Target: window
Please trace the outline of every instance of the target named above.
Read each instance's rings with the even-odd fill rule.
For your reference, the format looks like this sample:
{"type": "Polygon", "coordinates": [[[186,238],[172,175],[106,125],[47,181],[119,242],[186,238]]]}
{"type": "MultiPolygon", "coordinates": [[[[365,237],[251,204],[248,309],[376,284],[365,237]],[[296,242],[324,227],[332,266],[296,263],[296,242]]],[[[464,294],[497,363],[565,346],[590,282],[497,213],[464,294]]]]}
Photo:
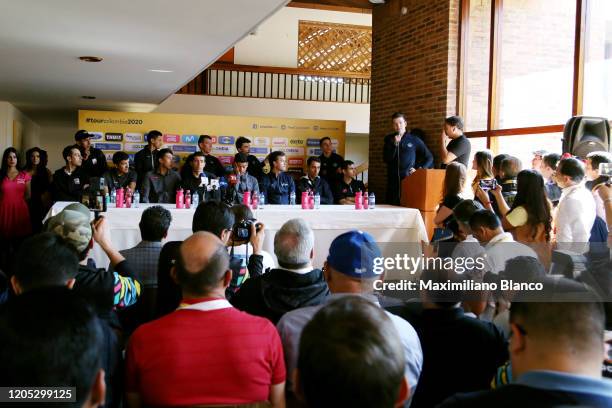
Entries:
{"type": "Polygon", "coordinates": [[[493,128],[501,129],[565,123],[572,113],[572,102],[576,4],[576,0],[504,0],[501,22],[501,44],[499,52],[498,85],[498,94],[499,118],[493,128]]]}
{"type": "Polygon", "coordinates": [[[565,124],[572,116],[580,114],[612,118],[612,0],[461,0],[461,50],[459,112],[465,119],[467,137],[484,140],[494,153],[506,152],[517,156],[528,165],[534,150],[562,151],[561,134],[565,124]]]}
{"type": "Polygon", "coordinates": [[[612,119],[612,0],[588,0],[588,8],[586,34],[585,63],[583,101],[584,101],[583,114],[590,116],[599,116],[612,119]]]}
{"type": "Polygon", "coordinates": [[[467,50],[466,54],[467,70],[465,77],[465,102],[466,106],[465,123],[466,129],[473,131],[486,130],[487,126],[488,106],[489,52],[491,0],[483,0],[481,1],[471,1],[469,5],[469,20],[467,30],[467,50]]]}

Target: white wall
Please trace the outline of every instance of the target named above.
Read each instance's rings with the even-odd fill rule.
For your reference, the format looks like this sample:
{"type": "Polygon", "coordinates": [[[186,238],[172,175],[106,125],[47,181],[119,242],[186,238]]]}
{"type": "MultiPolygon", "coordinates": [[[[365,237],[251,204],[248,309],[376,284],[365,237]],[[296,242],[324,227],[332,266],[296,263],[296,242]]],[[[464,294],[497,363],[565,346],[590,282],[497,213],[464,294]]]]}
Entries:
{"type": "Polygon", "coordinates": [[[53,172],[64,165],[64,161],[62,157],[62,151],[64,147],[70,144],[74,144],[74,135],[78,129],[76,122],[72,125],[68,125],[60,123],[52,124],[52,123],[41,126],[40,133],[40,141],[39,145],[42,149],[47,151],[49,159],[48,168],[53,172]]]}
{"type": "Polygon", "coordinates": [[[335,23],[371,26],[371,14],[352,13],[289,7],[284,7],[264,22],[255,30],[254,35],[249,35],[235,45],[235,64],[283,67],[297,67],[298,20],[318,21],[335,23]]]}
{"type": "Polygon", "coordinates": [[[25,151],[27,149],[31,147],[36,146],[39,142],[40,126],[37,124],[8,102],[0,101],[0,147],[2,151],[8,147],[13,145],[13,140],[14,122],[18,122],[22,130],[22,144],[21,149],[25,151]]]}
{"type": "Polygon", "coordinates": [[[369,104],[362,104],[302,101],[274,99],[190,95],[174,94],[167,99],[153,112],[165,113],[202,114],[244,116],[256,116],[307,119],[334,120],[346,120],[346,133],[369,133],[369,104]]]}

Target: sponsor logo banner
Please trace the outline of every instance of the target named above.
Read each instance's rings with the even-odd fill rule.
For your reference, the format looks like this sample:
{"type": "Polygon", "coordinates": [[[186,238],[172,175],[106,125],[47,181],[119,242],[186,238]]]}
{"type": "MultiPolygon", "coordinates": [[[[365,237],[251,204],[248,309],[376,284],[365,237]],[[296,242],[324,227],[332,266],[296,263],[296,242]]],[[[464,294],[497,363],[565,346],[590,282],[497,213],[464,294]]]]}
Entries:
{"type": "Polygon", "coordinates": [[[292,158],[288,160],[288,165],[291,166],[295,167],[298,166],[301,168],[304,164],[304,159],[302,158],[292,158]]]}
{"type": "Polygon", "coordinates": [[[279,148],[279,150],[284,152],[288,155],[304,156],[304,148],[299,147],[281,147],[283,148],[279,148]]]}
{"type": "Polygon", "coordinates": [[[230,145],[234,144],[234,140],[235,140],[234,136],[219,136],[218,139],[218,143],[221,144],[230,145]]]}
{"type": "Polygon", "coordinates": [[[135,143],[125,143],[124,146],[126,152],[137,152],[143,149],[143,148],[148,145],[144,144],[140,143],[141,144],[135,143]]]}
{"type": "Polygon", "coordinates": [[[103,133],[101,132],[87,132],[92,135],[91,140],[93,141],[98,140],[102,140],[103,138],[103,133]]]}
{"type": "Polygon", "coordinates": [[[163,142],[166,143],[180,143],[180,135],[172,134],[164,134],[163,137],[163,142]]]}
{"type": "Polygon", "coordinates": [[[303,146],[304,144],[304,140],[302,139],[292,139],[289,141],[289,145],[294,146],[303,146]]]}
{"type": "Polygon", "coordinates": [[[265,137],[256,137],[253,139],[253,144],[257,146],[269,146],[269,142],[270,142],[269,138],[265,137]]]}
{"type": "Polygon", "coordinates": [[[223,165],[229,165],[233,163],[234,156],[218,156],[218,158],[223,165]]]}
{"type": "Polygon", "coordinates": [[[112,162],[113,153],[105,153],[106,161],[108,162],[112,162]]]}
{"type": "Polygon", "coordinates": [[[106,133],[105,136],[105,140],[108,141],[112,141],[119,142],[123,141],[123,134],[119,133],[106,133]]]}
{"type": "Polygon", "coordinates": [[[233,149],[233,147],[225,145],[226,146],[221,146],[217,145],[212,147],[212,153],[217,153],[217,154],[221,153],[224,154],[232,153],[233,149]]]}
{"type": "Polygon", "coordinates": [[[124,138],[125,141],[128,142],[132,142],[136,143],[143,142],[143,134],[141,133],[125,133],[124,138]]]}
{"type": "Polygon", "coordinates": [[[251,147],[250,150],[250,154],[256,155],[257,154],[268,154],[269,149],[266,147],[251,147]]]}
{"type": "Polygon", "coordinates": [[[196,151],[196,146],[192,145],[173,145],[172,148],[173,152],[187,152],[192,153],[196,151]]]}
{"type": "Polygon", "coordinates": [[[199,135],[182,135],[181,137],[181,141],[182,143],[193,144],[197,144],[199,137],[199,135]]]}
{"type": "Polygon", "coordinates": [[[118,151],[122,150],[122,144],[120,143],[95,143],[94,146],[99,149],[103,150],[118,151]]]}
{"type": "Polygon", "coordinates": [[[319,141],[321,140],[319,139],[313,139],[309,138],[308,140],[307,138],[306,145],[309,146],[314,146],[319,147],[320,145],[319,141]]]}
{"type": "Polygon", "coordinates": [[[319,148],[309,148],[308,151],[308,156],[319,156],[321,153],[321,149],[319,148]]]}
{"type": "Polygon", "coordinates": [[[286,138],[278,138],[278,137],[272,139],[272,145],[275,146],[287,146],[288,142],[288,139],[286,138]]]}

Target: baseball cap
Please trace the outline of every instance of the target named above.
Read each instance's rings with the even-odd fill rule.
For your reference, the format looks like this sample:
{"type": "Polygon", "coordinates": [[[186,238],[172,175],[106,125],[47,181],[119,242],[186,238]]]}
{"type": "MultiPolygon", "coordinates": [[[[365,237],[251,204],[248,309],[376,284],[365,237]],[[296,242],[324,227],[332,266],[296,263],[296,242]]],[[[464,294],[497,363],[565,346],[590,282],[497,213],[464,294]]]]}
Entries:
{"type": "Polygon", "coordinates": [[[75,134],[75,141],[80,141],[87,138],[91,138],[93,136],[85,130],[78,130],[75,134]]]}
{"type": "Polygon", "coordinates": [[[341,234],[335,238],[331,244],[327,261],[328,265],[337,271],[347,276],[355,278],[374,278],[380,276],[374,272],[374,259],[381,256],[381,252],[373,237],[369,233],[355,230],[341,234]]]}
{"type": "Polygon", "coordinates": [[[83,204],[77,203],[72,203],[64,208],[60,213],[50,218],[46,225],[47,231],[53,232],[60,236],[75,247],[79,253],[83,252],[87,247],[92,237],[92,229],[90,223],[90,212],[83,204]]]}

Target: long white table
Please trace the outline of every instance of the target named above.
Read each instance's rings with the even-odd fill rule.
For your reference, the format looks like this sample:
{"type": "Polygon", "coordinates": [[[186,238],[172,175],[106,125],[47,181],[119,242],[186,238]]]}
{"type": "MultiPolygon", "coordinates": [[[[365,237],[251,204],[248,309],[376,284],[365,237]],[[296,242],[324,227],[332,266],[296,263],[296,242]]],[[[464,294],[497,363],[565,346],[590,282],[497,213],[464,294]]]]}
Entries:
{"type": "MultiPolygon", "coordinates": [[[[423,220],[418,210],[408,208],[384,205],[378,205],[374,210],[356,210],[351,205],[326,205],[317,210],[302,210],[300,206],[276,205],[268,205],[263,208],[253,211],[256,218],[265,224],[266,232],[264,247],[275,259],[273,243],[274,235],[287,220],[294,218],[301,218],[308,222],[315,233],[315,267],[321,267],[327,256],[330,244],[335,237],[348,230],[355,229],[369,232],[380,243],[394,243],[394,247],[406,244],[406,252],[416,257],[420,241],[427,241],[427,235],[423,220]]],[[[107,220],[112,241],[115,247],[120,250],[132,247],[141,240],[138,224],[144,209],[155,204],[140,204],[138,208],[110,208],[103,214],[107,220]]],[[[183,240],[192,234],[192,220],[195,209],[176,209],[174,205],[162,205],[172,212],[172,221],[167,240],[183,240]]],[[[98,245],[94,245],[90,255],[99,267],[108,266],[109,260],[98,245]]],[[[70,202],[56,202],[47,215],[47,218],[60,212],[70,202]]]]}

